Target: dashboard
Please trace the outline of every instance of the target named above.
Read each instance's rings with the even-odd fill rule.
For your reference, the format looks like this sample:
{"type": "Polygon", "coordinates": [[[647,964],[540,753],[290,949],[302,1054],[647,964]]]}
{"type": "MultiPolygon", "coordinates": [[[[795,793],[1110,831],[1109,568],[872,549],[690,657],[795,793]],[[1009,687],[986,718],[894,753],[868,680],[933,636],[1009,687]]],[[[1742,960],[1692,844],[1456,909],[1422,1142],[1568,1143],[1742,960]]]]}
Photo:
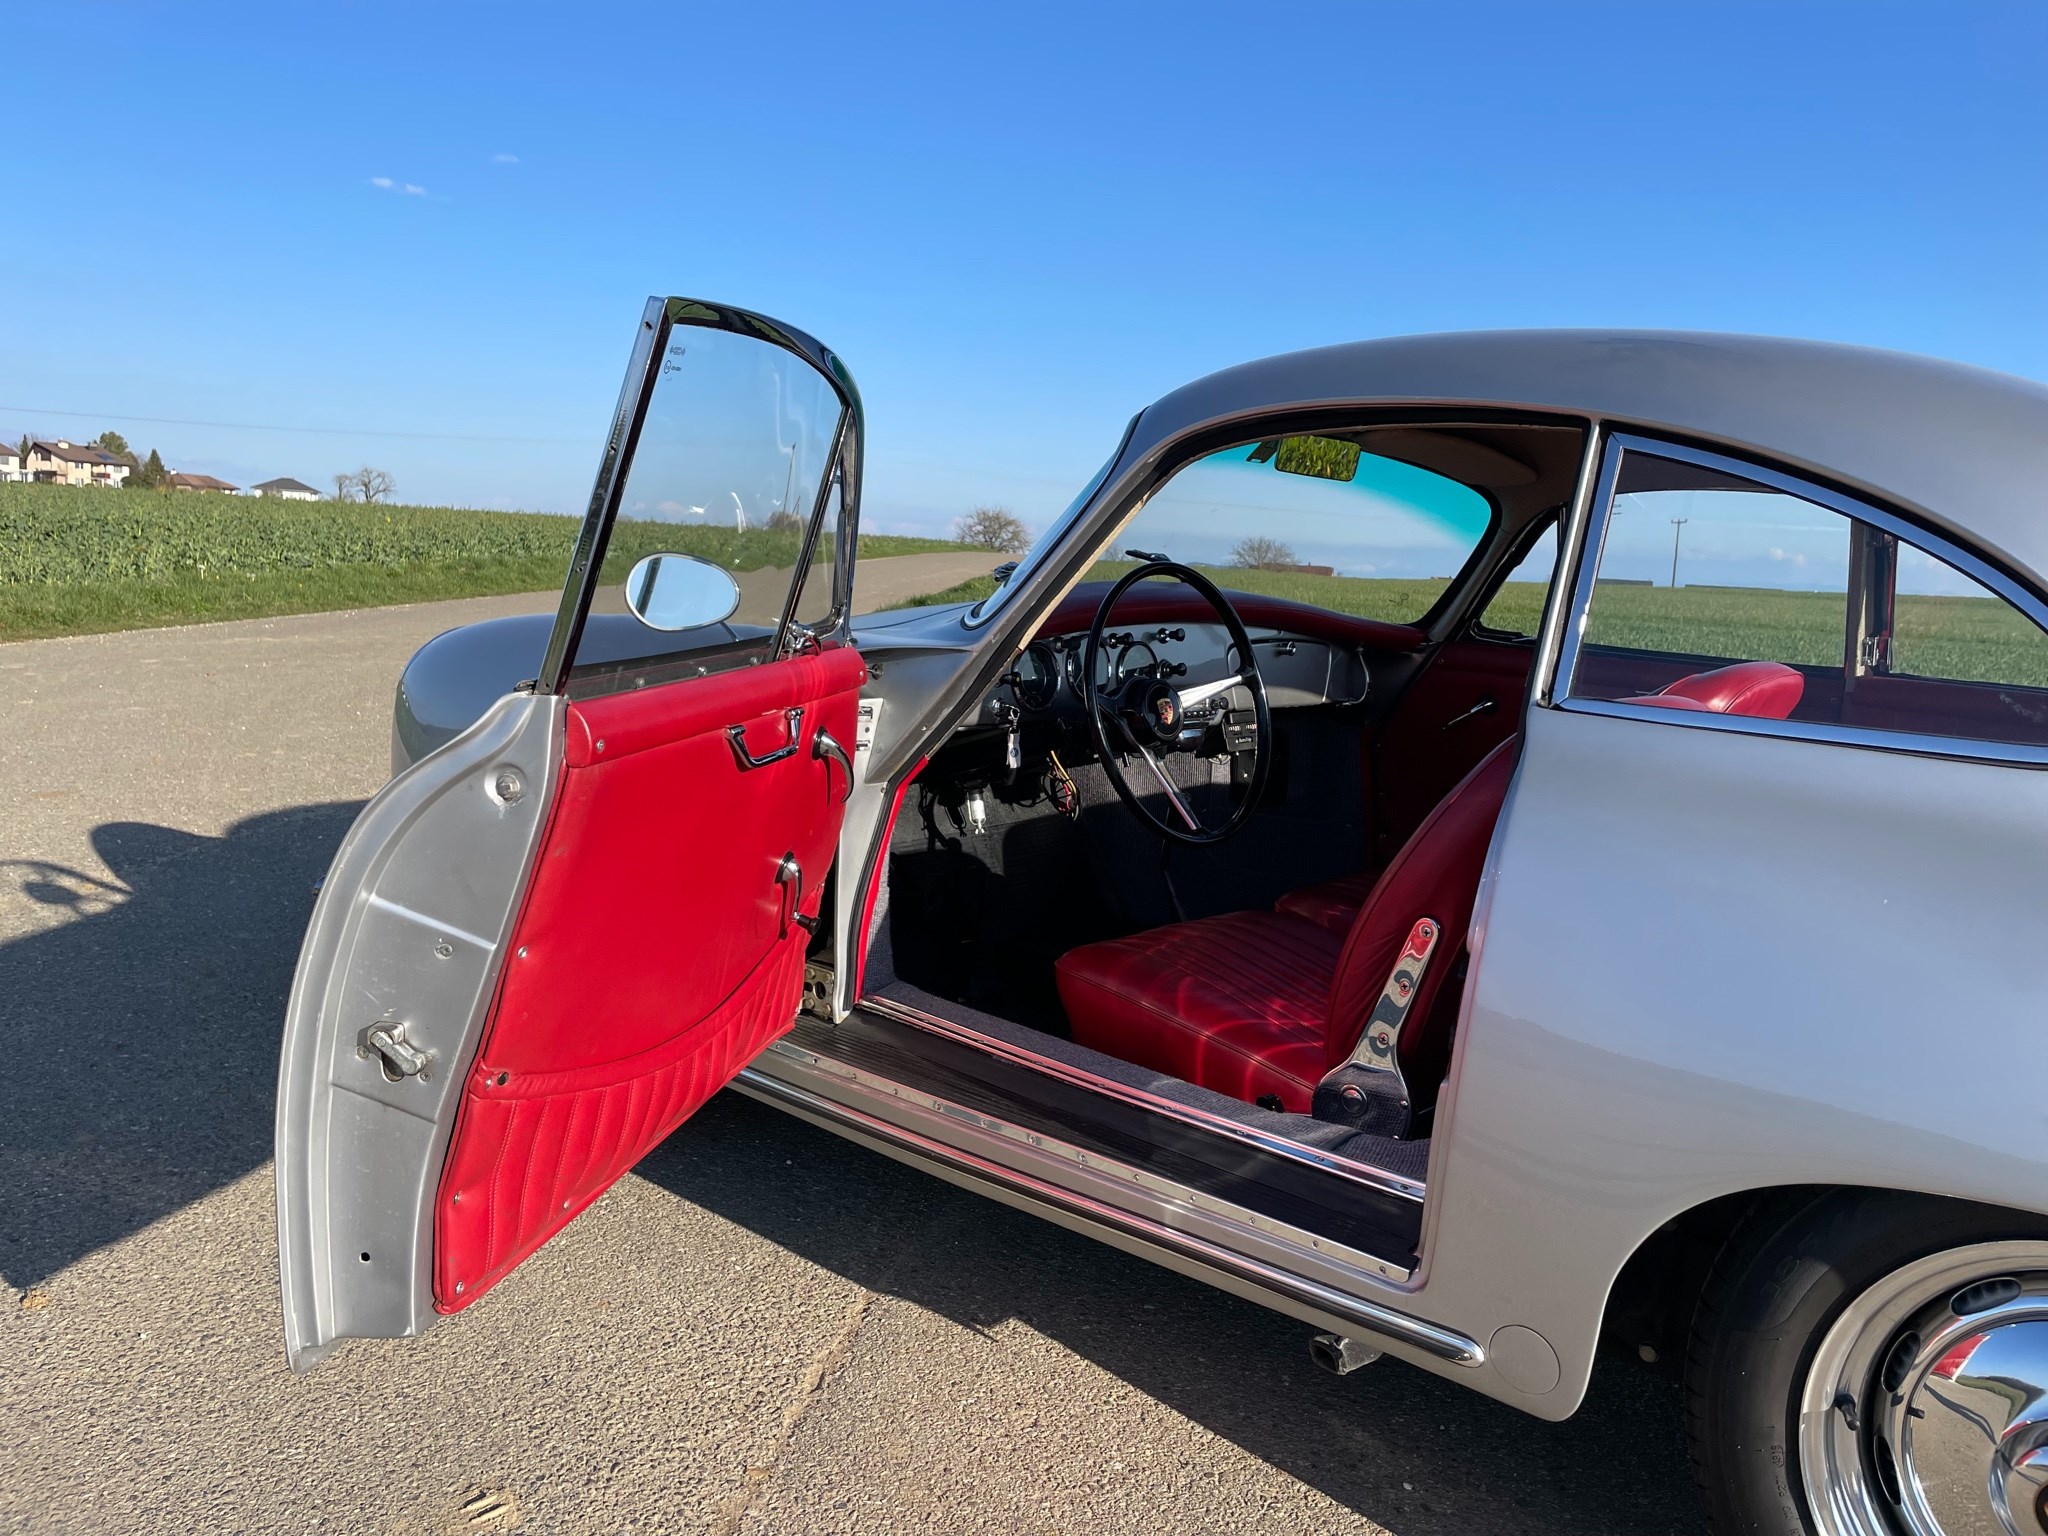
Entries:
{"type": "MultiPolygon", "coordinates": [[[[1238,665],[1234,642],[1220,623],[1137,627],[1107,631],[1096,658],[1097,688],[1107,688],[1134,675],[1156,676],[1180,686],[1193,686],[1229,675],[1238,665]]],[[[1272,710],[1361,702],[1369,689],[1370,673],[1356,647],[1270,629],[1247,629],[1272,710]]],[[[1082,670],[1086,633],[1042,636],[1031,643],[982,706],[983,720],[1080,718],[1084,705],[1082,670]]],[[[1250,705],[1239,689],[1223,696],[1231,704],[1250,705]]]]}

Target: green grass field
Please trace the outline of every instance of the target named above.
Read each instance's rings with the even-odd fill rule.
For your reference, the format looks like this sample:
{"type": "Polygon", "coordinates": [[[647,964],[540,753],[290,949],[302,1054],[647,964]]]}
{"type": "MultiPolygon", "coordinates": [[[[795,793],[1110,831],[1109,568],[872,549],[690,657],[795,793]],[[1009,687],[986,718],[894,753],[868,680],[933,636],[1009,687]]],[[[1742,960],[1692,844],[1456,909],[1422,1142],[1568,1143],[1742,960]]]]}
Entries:
{"type": "MultiPolygon", "coordinates": [[[[553,589],[562,583],[579,520],[568,517],[427,507],[298,502],[188,492],[162,493],[0,483],[0,640],[553,589]]],[[[641,554],[664,550],[698,554],[738,571],[792,563],[797,553],[794,533],[681,528],[673,523],[620,521],[606,562],[622,570],[641,554]]],[[[882,535],[862,538],[861,553],[880,556],[956,549],[946,541],[882,535]]]]}
{"type": "MultiPolygon", "coordinates": [[[[1740,659],[1770,659],[1801,665],[1838,667],[1842,664],[1846,615],[1843,595],[1751,588],[1602,585],[1585,636],[1590,644],[1740,659]]],[[[1891,666],[1895,673],[2048,688],[2048,637],[1998,598],[1905,595],[1897,598],[1891,666]]],[[[1448,584],[1443,581],[1404,581],[1201,567],[1220,587],[1281,597],[1356,616],[1398,622],[1412,621],[1426,612],[1448,584]]],[[[1482,616],[1489,628],[1532,635],[1539,625],[1547,588],[1543,582],[1511,582],[1499,589],[1482,616]]],[[[900,606],[975,601],[995,590],[992,578],[979,578],[900,606]]],[[[1089,571],[1088,580],[1111,580],[1133,568],[1130,562],[1101,562],[1089,571]]]]}

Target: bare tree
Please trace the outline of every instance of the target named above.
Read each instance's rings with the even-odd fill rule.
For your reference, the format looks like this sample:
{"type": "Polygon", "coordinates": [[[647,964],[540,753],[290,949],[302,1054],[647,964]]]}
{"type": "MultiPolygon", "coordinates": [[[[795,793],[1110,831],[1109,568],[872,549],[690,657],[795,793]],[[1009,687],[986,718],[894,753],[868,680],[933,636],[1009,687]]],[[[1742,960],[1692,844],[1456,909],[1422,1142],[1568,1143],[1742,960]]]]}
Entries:
{"type": "Polygon", "coordinates": [[[960,542],[977,547],[1007,553],[1020,553],[1029,547],[1030,535],[1024,523],[1006,509],[993,506],[983,506],[975,509],[958,520],[955,527],[956,537],[960,542]]]}
{"type": "Polygon", "coordinates": [[[1233,565],[1242,568],[1268,570],[1279,570],[1291,568],[1299,563],[1293,548],[1279,540],[1265,535],[1253,535],[1242,540],[1233,548],[1231,557],[1233,565]]]}
{"type": "Polygon", "coordinates": [[[336,499],[342,501],[356,500],[366,503],[377,503],[395,492],[395,478],[388,472],[367,465],[353,472],[337,474],[332,478],[336,488],[336,499]]]}

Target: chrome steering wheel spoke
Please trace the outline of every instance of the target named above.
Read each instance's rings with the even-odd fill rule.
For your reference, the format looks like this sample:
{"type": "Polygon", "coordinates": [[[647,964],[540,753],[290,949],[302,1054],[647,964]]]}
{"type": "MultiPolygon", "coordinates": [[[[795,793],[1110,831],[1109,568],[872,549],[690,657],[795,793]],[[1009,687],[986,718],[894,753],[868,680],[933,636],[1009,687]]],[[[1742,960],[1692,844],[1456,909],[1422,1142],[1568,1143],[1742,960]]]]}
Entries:
{"type": "Polygon", "coordinates": [[[1268,700],[1247,630],[1228,598],[1205,576],[1190,567],[1166,560],[1149,560],[1114,582],[1098,607],[1081,652],[1079,680],[1094,741],[1107,777],[1128,810],[1163,839],[1199,844],[1219,841],[1239,831],[1261,800],[1270,768],[1272,729],[1268,700]],[[1159,672],[1145,670],[1104,683],[1099,679],[1097,663],[1116,604],[1137,583],[1153,577],[1170,577],[1193,589],[1215,613],[1227,633],[1231,649],[1224,654],[1241,658],[1240,665],[1220,678],[1179,689],[1170,687],[1159,672]],[[1247,749],[1242,732],[1231,781],[1241,792],[1229,816],[1218,826],[1205,825],[1186,792],[1167,771],[1161,757],[1201,739],[1206,721],[1187,736],[1189,711],[1238,688],[1248,693],[1253,720],[1247,749]],[[1127,778],[1124,762],[1129,756],[1141,759],[1172,813],[1164,816],[1146,803],[1127,778]]]}

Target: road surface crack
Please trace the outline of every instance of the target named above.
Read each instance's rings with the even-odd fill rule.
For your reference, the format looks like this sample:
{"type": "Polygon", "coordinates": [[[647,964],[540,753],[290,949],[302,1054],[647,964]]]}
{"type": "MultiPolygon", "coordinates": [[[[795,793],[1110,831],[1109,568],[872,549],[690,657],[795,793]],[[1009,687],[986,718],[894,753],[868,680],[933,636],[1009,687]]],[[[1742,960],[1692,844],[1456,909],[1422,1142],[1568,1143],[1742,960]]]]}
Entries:
{"type": "Polygon", "coordinates": [[[858,1292],[843,1316],[839,1330],[809,1362],[790,1400],[783,1406],[778,1433],[765,1459],[745,1469],[742,1487],[730,1499],[712,1528],[713,1536],[736,1536],[748,1515],[753,1511],[802,1421],[827,1384],[849,1361],[853,1345],[877,1298],[865,1289],[858,1292]]]}

